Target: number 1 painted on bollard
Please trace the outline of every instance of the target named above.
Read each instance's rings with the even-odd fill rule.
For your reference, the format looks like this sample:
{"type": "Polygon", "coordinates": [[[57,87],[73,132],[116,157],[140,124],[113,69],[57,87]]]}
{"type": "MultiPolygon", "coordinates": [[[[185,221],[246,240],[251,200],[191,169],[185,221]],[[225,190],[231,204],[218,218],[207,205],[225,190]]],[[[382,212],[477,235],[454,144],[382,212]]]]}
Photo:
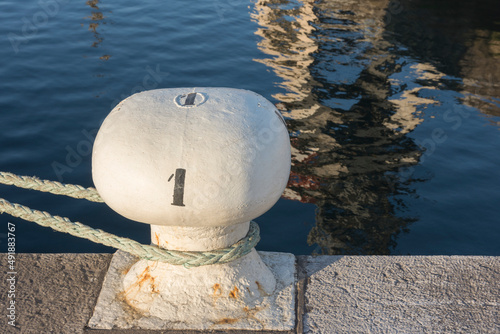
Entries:
{"type": "Polygon", "coordinates": [[[173,203],[171,203],[171,205],[180,206],[185,206],[183,202],[184,192],[185,177],[186,171],[185,169],[176,169],[175,177],[175,181],[173,197],[173,203]]]}

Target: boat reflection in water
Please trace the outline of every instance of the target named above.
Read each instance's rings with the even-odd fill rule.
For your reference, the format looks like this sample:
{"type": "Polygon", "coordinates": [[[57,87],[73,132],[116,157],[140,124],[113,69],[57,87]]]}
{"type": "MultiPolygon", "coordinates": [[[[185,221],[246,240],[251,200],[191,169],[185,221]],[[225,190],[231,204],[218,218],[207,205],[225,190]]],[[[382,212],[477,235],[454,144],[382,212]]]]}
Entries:
{"type": "MultiPolygon", "coordinates": [[[[408,135],[424,121],[423,114],[429,105],[439,105],[443,102],[427,92],[458,84],[445,74],[446,68],[437,68],[431,58],[419,60],[406,49],[406,39],[411,40],[415,30],[426,24],[424,17],[413,26],[407,25],[404,38],[394,38],[397,29],[407,20],[406,13],[410,4],[385,0],[288,1],[261,0],[256,3],[252,17],[260,26],[256,34],[262,38],[257,47],[267,56],[254,60],[268,66],[283,80],[278,83],[284,93],[273,95],[287,120],[292,139],[292,169],[290,181],[284,195],[286,198],[316,204],[316,223],[308,235],[308,244],[318,246],[317,253],[328,254],[390,254],[396,244],[396,237],[418,218],[405,216],[404,196],[413,196],[415,182],[424,182],[428,177],[416,175],[413,166],[417,165],[425,150],[408,135]]],[[[468,101],[482,101],[491,114],[495,104],[485,102],[465,84],[460,87],[468,101]]],[[[463,76],[468,72],[452,73],[463,76]]],[[[418,6],[417,1],[412,1],[412,6],[418,6]]],[[[412,12],[419,12],[412,7],[412,12]]]]}

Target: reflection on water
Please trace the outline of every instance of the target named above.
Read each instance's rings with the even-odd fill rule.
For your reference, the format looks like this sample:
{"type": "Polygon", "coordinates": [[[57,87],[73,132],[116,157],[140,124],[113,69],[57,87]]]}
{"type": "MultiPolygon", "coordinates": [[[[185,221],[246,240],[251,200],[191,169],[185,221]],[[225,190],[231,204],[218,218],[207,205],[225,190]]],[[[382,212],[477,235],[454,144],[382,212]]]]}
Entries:
{"type": "Polygon", "coordinates": [[[255,59],[255,61],[263,63],[272,68],[279,77],[283,78],[283,82],[278,85],[287,89],[288,94],[278,94],[274,96],[278,100],[289,103],[296,101],[302,101],[303,106],[293,108],[292,112],[295,119],[302,118],[312,115],[321,107],[312,95],[312,89],[319,84],[313,77],[309,68],[315,60],[312,54],[318,50],[318,46],[312,35],[315,29],[312,24],[317,18],[313,10],[313,2],[296,3],[279,1],[260,1],[255,4],[256,12],[252,14],[252,18],[262,27],[255,33],[263,38],[259,43],[259,49],[273,58],[255,59]]]}
{"type": "MultiPolygon", "coordinates": [[[[470,26],[454,35],[455,27],[461,24],[462,17],[451,11],[444,22],[440,7],[429,1],[348,0],[313,1],[259,0],[251,17],[261,26],[255,33],[263,39],[257,44],[266,57],[254,60],[268,66],[283,80],[277,84],[287,92],[274,95],[288,121],[292,134],[292,175],[285,194],[286,198],[317,204],[316,224],[309,233],[308,244],[318,244],[318,252],[326,254],[389,254],[396,244],[396,236],[419,217],[404,217],[405,202],[397,199],[403,194],[411,196],[415,182],[426,182],[407,171],[417,164],[425,151],[409,134],[424,121],[422,115],[428,106],[444,104],[432,91],[453,89],[462,92],[462,102],[473,106],[488,114],[498,115],[500,91],[498,85],[498,29],[470,26]],[[421,33],[432,43],[421,47],[421,33]],[[438,55],[444,55],[445,59],[440,63],[438,55]]],[[[483,14],[464,10],[471,21],[483,14]]],[[[452,2],[443,7],[457,8],[452,2]]]]}
{"type": "Polygon", "coordinates": [[[430,0],[403,0],[401,3],[404,9],[399,15],[393,16],[386,28],[396,40],[404,44],[410,51],[421,59],[433,63],[437,69],[446,73],[463,79],[462,92],[464,96],[463,101],[487,114],[500,116],[500,7],[498,1],[487,0],[478,2],[470,1],[458,1],[445,0],[438,3],[430,0]]]}
{"type": "MultiPolygon", "coordinates": [[[[88,26],[89,31],[92,31],[95,41],[90,46],[96,48],[103,42],[104,38],[98,30],[99,26],[106,24],[105,17],[102,11],[99,7],[100,0],[89,0],[85,2],[92,10],[90,16],[84,18],[91,21],[88,26]]],[[[106,61],[112,56],[105,54],[100,57],[100,59],[106,61]]]]}

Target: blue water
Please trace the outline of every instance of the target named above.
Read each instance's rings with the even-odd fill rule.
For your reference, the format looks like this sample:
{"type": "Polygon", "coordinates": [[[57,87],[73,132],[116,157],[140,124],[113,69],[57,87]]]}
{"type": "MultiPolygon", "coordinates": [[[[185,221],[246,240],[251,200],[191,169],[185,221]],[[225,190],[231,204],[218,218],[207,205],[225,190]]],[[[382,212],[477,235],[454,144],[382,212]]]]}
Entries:
{"type": "MultiPolygon", "coordinates": [[[[292,174],[284,197],[267,213],[255,220],[261,225],[262,240],[257,249],[309,254],[455,254],[500,255],[500,153],[500,28],[497,2],[484,0],[480,5],[462,1],[444,1],[437,5],[427,0],[389,1],[203,1],[193,4],[182,1],[29,1],[18,2],[5,0],[0,5],[0,170],[92,187],[90,150],[94,134],[107,114],[118,102],[131,94],[148,89],[199,86],[221,86],[253,90],[277,104],[286,118],[293,145],[292,174]]],[[[124,219],[104,205],[0,185],[0,198],[65,217],[149,244],[149,226],[124,219]]],[[[112,252],[108,248],[1,214],[0,243],[6,245],[7,222],[15,222],[17,252],[112,252]]]]}

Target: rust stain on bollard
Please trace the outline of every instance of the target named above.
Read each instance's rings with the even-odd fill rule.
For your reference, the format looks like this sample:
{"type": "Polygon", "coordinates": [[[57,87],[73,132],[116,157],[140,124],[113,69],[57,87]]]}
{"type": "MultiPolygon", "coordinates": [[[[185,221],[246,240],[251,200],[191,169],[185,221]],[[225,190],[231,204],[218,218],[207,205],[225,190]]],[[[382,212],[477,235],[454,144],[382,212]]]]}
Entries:
{"type": "Polygon", "coordinates": [[[215,321],[215,325],[230,324],[236,323],[236,322],[240,321],[240,319],[228,318],[224,318],[220,320],[216,322],[215,321]]]}
{"type": "Polygon", "coordinates": [[[264,325],[256,316],[257,313],[262,310],[266,308],[267,307],[262,307],[262,308],[257,306],[253,308],[250,308],[246,306],[243,309],[243,310],[246,314],[246,318],[249,319],[251,319],[255,321],[264,327],[264,325]]]}
{"type": "MultiPolygon", "coordinates": [[[[249,308],[248,306],[244,306],[242,310],[243,310],[245,315],[243,317],[239,318],[223,318],[215,322],[214,325],[234,324],[235,323],[240,321],[250,319],[248,320],[253,320],[258,323],[263,327],[264,327],[264,325],[256,316],[257,313],[266,308],[253,307],[255,308],[249,308]]],[[[237,289],[236,286],[235,289],[237,289]]]]}
{"type": "Polygon", "coordinates": [[[137,281],[126,289],[124,292],[126,297],[130,297],[131,294],[135,292],[135,294],[139,293],[145,286],[151,286],[151,292],[154,293],[159,293],[159,291],[156,285],[155,286],[155,281],[154,277],[151,276],[150,272],[150,268],[148,265],[141,274],[137,277],[137,281]]]}
{"type": "Polygon", "coordinates": [[[260,282],[259,281],[255,281],[255,282],[257,286],[258,291],[260,292],[261,296],[269,296],[269,295],[263,288],[260,282]]]}
{"type": "Polygon", "coordinates": [[[212,288],[213,288],[213,306],[215,307],[216,304],[218,300],[222,295],[222,289],[220,284],[219,283],[215,283],[217,284],[214,284],[212,288]]]}
{"type": "Polygon", "coordinates": [[[237,299],[239,296],[239,289],[235,286],[234,285],[234,289],[230,291],[229,296],[231,298],[237,299]]]}
{"type": "Polygon", "coordinates": [[[222,292],[220,284],[216,283],[217,284],[214,284],[213,288],[214,292],[214,296],[219,296],[223,293],[222,292]]]}

